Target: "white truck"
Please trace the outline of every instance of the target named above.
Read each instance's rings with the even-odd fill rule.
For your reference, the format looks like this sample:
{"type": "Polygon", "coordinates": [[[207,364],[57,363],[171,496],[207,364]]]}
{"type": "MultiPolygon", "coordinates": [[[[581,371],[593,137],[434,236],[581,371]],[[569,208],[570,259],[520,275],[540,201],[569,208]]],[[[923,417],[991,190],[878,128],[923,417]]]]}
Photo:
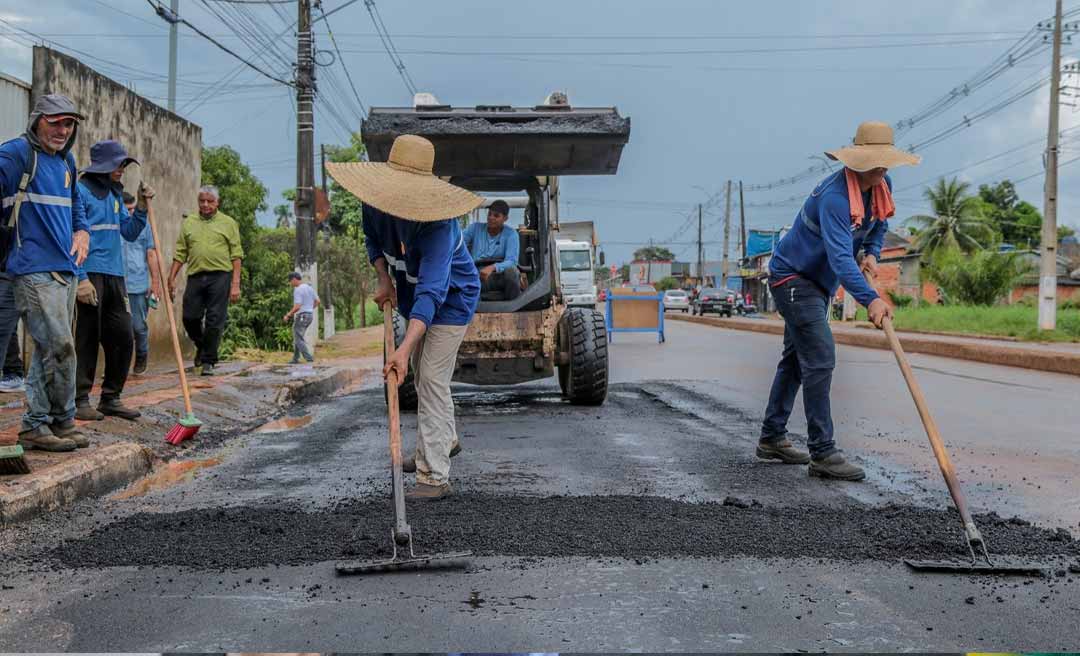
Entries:
{"type": "Polygon", "coordinates": [[[576,306],[594,308],[597,302],[597,291],[592,254],[592,244],[586,241],[556,240],[559,268],[559,279],[565,305],[572,307],[576,306]]]}

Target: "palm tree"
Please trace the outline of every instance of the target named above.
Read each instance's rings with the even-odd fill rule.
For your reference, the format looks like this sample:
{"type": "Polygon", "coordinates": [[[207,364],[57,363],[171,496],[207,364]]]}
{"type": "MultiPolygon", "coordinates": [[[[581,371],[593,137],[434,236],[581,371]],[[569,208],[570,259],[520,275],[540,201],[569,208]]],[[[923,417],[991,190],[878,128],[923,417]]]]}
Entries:
{"type": "Polygon", "coordinates": [[[967,194],[970,184],[954,178],[948,181],[941,177],[933,187],[928,187],[923,194],[929,202],[934,215],[918,215],[910,217],[907,221],[915,224],[918,229],[915,245],[917,249],[928,255],[943,249],[948,250],[958,249],[967,253],[979,250],[990,244],[994,237],[994,232],[983,216],[980,199],[967,194]]]}

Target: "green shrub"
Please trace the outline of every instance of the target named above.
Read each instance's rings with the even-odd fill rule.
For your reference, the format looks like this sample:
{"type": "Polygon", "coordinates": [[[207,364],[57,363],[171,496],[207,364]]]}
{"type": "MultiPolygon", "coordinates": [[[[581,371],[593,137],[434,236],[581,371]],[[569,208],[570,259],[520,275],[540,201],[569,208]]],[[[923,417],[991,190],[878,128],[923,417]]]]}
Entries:
{"type": "Polygon", "coordinates": [[[1004,297],[1030,270],[1030,266],[1015,253],[1000,253],[984,249],[968,255],[954,250],[937,253],[927,267],[927,276],[943,291],[948,303],[985,306],[992,305],[1004,297]]]}
{"type": "Polygon", "coordinates": [[[905,308],[911,306],[914,301],[914,297],[912,296],[899,293],[892,290],[887,292],[890,299],[896,308],[905,308]]]}
{"type": "Polygon", "coordinates": [[[656,291],[663,291],[679,288],[679,281],[673,277],[669,276],[663,278],[654,284],[656,291]]]}

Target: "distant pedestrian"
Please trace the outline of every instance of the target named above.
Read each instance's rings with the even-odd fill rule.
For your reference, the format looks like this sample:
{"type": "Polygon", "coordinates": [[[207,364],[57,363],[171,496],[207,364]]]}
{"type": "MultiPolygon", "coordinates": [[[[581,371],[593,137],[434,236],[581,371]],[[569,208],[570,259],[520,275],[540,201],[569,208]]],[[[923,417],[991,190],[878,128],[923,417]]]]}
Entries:
{"type": "MultiPolygon", "coordinates": [[[[149,326],[147,320],[149,310],[155,307],[162,293],[158,255],[151,228],[147,224],[134,242],[123,242],[125,280],[130,306],[135,352],[133,373],[142,374],[146,372],[149,352],[149,326]]],[[[124,203],[130,214],[134,212],[136,199],[128,193],[124,192],[124,203]]]]}
{"type": "Polygon", "coordinates": [[[919,163],[920,157],[901,151],[893,145],[893,129],[884,123],[868,122],[859,126],[852,146],[825,153],[845,166],[817,185],[801,209],[790,231],[781,239],[770,262],[769,284],[776,306],[785,322],[783,353],[774,378],[757,452],[759,458],[780,460],[788,464],[810,464],[810,475],[856,481],[865,478],[863,469],[847,461],[835,445],[830,396],[832,375],[835,364],[835,345],[828,321],[830,300],[840,285],[867,309],[870,318],[880,329],[883,319],[893,312],[864,278],[863,271],[876,276],[877,262],[888,227],[887,219],[895,214],[888,168],[919,163]],[[801,386],[808,429],[809,455],[793,446],[786,433],[787,423],[801,386]],[[861,265],[854,258],[860,250],[866,252],[861,265]]]}
{"type": "Polygon", "coordinates": [[[432,172],[435,154],[432,142],[412,134],[395,138],[387,163],[335,164],[327,168],[336,180],[363,202],[363,226],[368,257],[377,272],[379,281],[375,301],[381,309],[387,301],[396,307],[408,321],[406,333],[382,371],[387,379],[393,371],[399,384],[407,375],[411,359],[418,399],[418,437],[415,455],[403,462],[403,471],[416,471],[417,486],[405,495],[411,499],[439,499],[454,493],[449,478],[451,457],[460,451],[450,387],[459,349],[480,299],[480,279],[456,218],[474,210],[482,201],[478,196],[438,179],[432,172]]]}
{"type": "Polygon", "coordinates": [[[187,266],[187,282],[183,300],[182,318],[186,332],[196,347],[194,366],[201,367],[202,376],[212,376],[219,359],[219,344],[227,322],[228,305],[239,301],[241,296],[241,266],[243,254],[238,225],[234,219],[219,211],[220,196],[217,187],[205,186],[199,190],[198,201],[199,213],[185,217],[181,227],[168,280],[169,297],[174,297],[176,278],[182,267],[187,266]]]}
{"type": "Polygon", "coordinates": [[[285,323],[293,322],[293,333],[294,349],[291,364],[298,364],[301,357],[309,363],[314,361],[313,353],[306,341],[306,332],[313,321],[315,308],[320,305],[320,301],[314,289],[308,284],[302,282],[302,276],[297,272],[291,272],[289,276],[289,281],[293,288],[293,295],[294,305],[284,316],[285,323]]]}
{"type": "MultiPolygon", "coordinates": [[[[76,358],[71,325],[75,306],[78,268],[87,257],[90,239],[83,200],[76,187],[76,163],[70,152],[82,117],[68,97],[55,94],[39,95],[30,114],[28,128],[22,136],[0,145],[0,190],[4,256],[16,308],[35,344],[26,383],[26,404],[18,439],[23,448],[64,452],[89,445],[89,439],[74,425],[76,358]]],[[[3,341],[10,341],[10,332],[3,341]]]]}

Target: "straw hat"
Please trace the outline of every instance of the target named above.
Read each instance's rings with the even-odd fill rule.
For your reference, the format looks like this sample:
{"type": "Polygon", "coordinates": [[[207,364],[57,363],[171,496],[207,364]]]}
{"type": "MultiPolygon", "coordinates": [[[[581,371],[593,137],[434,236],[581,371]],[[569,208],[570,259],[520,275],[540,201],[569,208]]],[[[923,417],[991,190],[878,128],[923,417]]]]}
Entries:
{"type": "Polygon", "coordinates": [[[863,172],[876,168],[893,168],[906,165],[918,165],[921,161],[921,157],[901,150],[895,147],[892,127],[886,123],[873,121],[860,124],[853,140],[853,145],[836,150],[824,152],[829,158],[839,161],[852,170],[863,172]]]}
{"type": "Polygon", "coordinates": [[[363,162],[327,164],[328,173],[340,184],[363,202],[400,219],[422,222],[439,221],[464,215],[483,203],[482,198],[466,190],[443,181],[433,174],[434,146],[429,140],[413,135],[401,135],[394,140],[387,163],[363,162]]]}

